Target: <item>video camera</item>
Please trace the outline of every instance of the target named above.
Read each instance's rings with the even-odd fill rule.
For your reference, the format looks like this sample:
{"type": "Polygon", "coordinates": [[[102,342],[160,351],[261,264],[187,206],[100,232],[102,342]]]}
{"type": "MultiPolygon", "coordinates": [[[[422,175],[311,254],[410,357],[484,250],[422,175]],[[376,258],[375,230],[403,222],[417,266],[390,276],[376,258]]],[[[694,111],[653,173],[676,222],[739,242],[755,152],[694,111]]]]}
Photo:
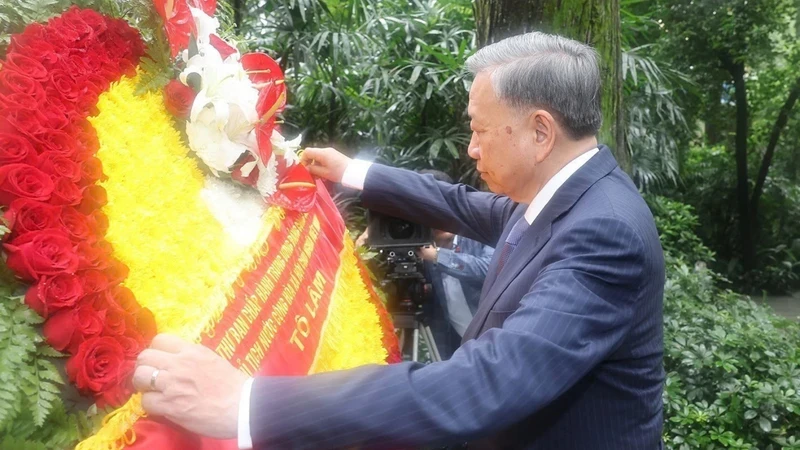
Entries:
{"type": "Polygon", "coordinates": [[[399,344],[405,355],[405,348],[411,349],[411,360],[419,361],[420,339],[424,342],[429,351],[431,361],[442,361],[432,332],[423,313],[423,304],[431,294],[430,285],[425,278],[423,262],[416,252],[419,247],[433,243],[431,229],[411,222],[372,211],[368,211],[368,234],[367,245],[384,255],[387,266],[386,279],[382,280],[381,286],[387,294],[387,310],[391,315],[395,328],[400,329],[399,344]]]}
{"type": "Polygon", "coordinates": [[[409,313],[416,312],[424,301],[429,290],[424,274],[422,259],[415,253],[418,248],[432,243],[432,234],[429,228],[387,215],[370,210],[367,214],[368,224],[368,234],[367,245],[383,255],[387,264],[386,279],[382,286],[387,293],[389,301],[387,307],[390,313],[409,313]]]}

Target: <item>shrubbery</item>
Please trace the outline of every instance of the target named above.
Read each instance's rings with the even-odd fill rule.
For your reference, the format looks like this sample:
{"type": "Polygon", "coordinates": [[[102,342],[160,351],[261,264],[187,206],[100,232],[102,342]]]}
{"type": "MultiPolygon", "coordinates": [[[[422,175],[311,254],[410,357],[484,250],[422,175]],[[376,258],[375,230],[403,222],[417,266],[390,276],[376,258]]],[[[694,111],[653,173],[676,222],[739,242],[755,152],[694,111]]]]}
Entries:
{"type": "Polygon", "coordinates": [[[800,325],[777,316],[767,307],[756,304],[747,297],[717,287],[718,276],[705,266],[713,256],[693,233],[698,220],[687,205],[661,198],[649,198],[648,202],[655,214],[667,258],[667,280],[665,288],[665,369],[668,375],[664,394],[666,447],[673,450],[718,449],[799,450],[800,445],[800,325]]]}

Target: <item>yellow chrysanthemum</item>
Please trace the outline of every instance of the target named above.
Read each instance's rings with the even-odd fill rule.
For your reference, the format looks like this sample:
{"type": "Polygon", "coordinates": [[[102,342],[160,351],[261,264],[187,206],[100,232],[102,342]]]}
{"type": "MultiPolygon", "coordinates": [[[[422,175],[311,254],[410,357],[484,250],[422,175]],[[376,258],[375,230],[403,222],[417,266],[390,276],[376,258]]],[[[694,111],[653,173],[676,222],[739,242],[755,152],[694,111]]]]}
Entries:
{"type": "Polygon", "coordinates": [[[108,204],[102,209],[110,221],[106,238],[113,246],[115,256],[131,269],[124,284],[132,290],[140,304],[152,310],[160,332],[172,333],[193,340],[197,339],[197,328],[226,305],[225,287],[231,286],[241,266],[236,263],[246,250],[229,239],[199,194],[205,185],[204,176],[176,130],[160,95],[152,93],[141,96],[133,96],[137,79],[124,78],[100,97],[98,104],[100,114],[90,120],[97,131],[100,144],[98,154],[108,179],[102,185],[107,190],[108,204]]]}

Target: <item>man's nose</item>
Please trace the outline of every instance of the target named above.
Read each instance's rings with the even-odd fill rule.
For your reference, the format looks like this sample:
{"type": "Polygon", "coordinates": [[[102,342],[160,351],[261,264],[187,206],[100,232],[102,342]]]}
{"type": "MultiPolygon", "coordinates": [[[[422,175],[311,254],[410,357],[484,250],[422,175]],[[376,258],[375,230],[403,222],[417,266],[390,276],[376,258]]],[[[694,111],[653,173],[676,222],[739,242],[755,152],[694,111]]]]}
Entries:
{"type": "Polygon", "coordinates": [[[473,133],[468,147],[468,156],[476,160],[480,159],[480,150],[475,133],[473,133]]]}

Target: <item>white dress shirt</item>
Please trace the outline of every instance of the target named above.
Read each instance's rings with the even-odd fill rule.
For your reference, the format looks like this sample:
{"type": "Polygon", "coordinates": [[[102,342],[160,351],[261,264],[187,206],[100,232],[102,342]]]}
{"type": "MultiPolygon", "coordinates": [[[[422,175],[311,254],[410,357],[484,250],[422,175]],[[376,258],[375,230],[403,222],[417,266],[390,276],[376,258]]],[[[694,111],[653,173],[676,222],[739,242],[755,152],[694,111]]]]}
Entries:
{"type": "MultiPolygon", "coordinates": [[[[571,161],[552,177],[537,194],[526,210],[524,216],[528,224],[532,223],[563,184],[600,150],[597,147],[582,154],[571,161]]],[[[250,431],[249,415],[250,409],[250,395],[253,381],[250,377],[243,387],[240,398],[238,422],[238,449],[245,450],[252,448],[252,437],[250,431]]],[[[372,166],[371,162],[356,159],[351,161],[346,168],[342,178],[341,184],[354,189],[363,190],[368,170],[372,166]]]]}

